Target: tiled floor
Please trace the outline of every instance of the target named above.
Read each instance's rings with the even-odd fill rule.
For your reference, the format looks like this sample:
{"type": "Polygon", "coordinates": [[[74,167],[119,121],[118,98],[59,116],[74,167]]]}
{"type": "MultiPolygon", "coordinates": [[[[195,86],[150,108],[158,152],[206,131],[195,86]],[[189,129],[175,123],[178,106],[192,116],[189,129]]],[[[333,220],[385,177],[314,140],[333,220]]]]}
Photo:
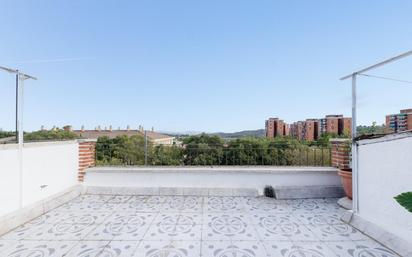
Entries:
{"type": "Polygon", "coordinates": [[[339,256],[360,257],[391,257],[396,255],[350,226],[341,222],[339,218],[343,210],[337,206],[336,199],[290,200],[278,200],[266,198],[228,197],[154,196],[128,196],[84,195],[0,237],[0,256],[25,257],[72,256],[92,257],[97,256],[105,257],[126,256],[147,257],[194,257],[198,256],[213,257],[329,257],[339,256]]]}

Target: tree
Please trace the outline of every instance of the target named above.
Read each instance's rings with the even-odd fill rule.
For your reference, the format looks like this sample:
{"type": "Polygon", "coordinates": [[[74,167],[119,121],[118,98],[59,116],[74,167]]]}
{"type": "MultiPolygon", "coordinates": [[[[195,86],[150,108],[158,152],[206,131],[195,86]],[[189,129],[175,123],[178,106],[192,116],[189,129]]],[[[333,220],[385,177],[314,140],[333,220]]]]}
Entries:
{"type": "Polygon", "coordinates": [[[50,130],[41,130],[24,134],[24,140],[27,141],[35,141],[54,140],[70,140],[78,138],[77,134],[71,131],[68,131],[57,128],[58,129],[50,130]]]}
{"type": "Polygon", "coordinates": [[[199,135],[201,136],[191,136],[184,139],[184,154],[185,158],[184,163],[187,165],[221,165],[223,158],[223,149],[224,141],[220,137],[216,136],[211,136],[204,134],[199,135]]]}

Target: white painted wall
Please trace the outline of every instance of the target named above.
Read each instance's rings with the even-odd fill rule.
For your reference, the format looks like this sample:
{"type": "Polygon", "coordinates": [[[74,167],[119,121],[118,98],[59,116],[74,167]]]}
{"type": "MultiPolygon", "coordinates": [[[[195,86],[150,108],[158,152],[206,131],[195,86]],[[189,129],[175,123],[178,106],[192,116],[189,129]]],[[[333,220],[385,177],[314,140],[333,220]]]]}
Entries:
{"type": "Polygon", "coordinates": [[[403,192],[412,191],[412,133],[405,134],[389,135],[378,139],[364,140],[360,141],[359,150],[359,216],[406,240],[408,242],[412,243],[412,213],[408,212],[395,201],[393,197],[403,192]]]}
{"type": "MultiPolygon", "coordinates": [[[[73,186],[78,184],[77,177],[79,161],[78,143],[75,141],[66,141],[64,142],[52,142],[30,143],[24,144],[23,153],[23,207],[65,190],[73,186]],[[41,185],[47,185],[42,190],[41,185]]],[[[19,173],[18,150],[14,143],[9,145],[0,145],[0,216],[18,210],[19,206],[19,173]]]]}
{"type": "Polygon", "coordinates": [[[163,187],[188,188],[240,188],[257,189],[261,195],[265,185],[271,185],[275,187],[282,186],[341,186],[341,182],[336,169],[332,168],[314,167],[240,167],[177,167],[173,168],[169,167],[165,168],[160,167],[146,168],[98,167],[87,169],[84,185],[89,186],[116,187],[152,187],[156,188],[163,187]]]}

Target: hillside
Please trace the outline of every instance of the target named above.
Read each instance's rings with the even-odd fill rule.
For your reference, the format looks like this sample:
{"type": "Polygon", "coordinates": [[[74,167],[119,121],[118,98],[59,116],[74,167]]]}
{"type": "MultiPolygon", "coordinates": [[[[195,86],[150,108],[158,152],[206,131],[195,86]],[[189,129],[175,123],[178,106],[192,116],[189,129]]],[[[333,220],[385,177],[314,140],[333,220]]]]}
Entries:
{"type": "Polygon", "coordinates": [[[236,132],[230,133],[218,132],[214,133],[210,133],[210,135],[217,135],[223,138],[238,138],[247,136],[258,137],[264,137],[265,135],[265,130],[263,129],[258,129],[256,130],[247,130],[236,132]]]}

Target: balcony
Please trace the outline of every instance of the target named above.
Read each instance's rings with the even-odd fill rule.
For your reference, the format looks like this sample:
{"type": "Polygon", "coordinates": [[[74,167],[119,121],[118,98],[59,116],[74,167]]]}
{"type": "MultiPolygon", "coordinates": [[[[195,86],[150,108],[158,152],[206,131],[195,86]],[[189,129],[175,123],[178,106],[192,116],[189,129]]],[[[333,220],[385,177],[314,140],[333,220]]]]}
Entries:
{"type": "MultiPolygon", "coordinates": [[[[335,256],[409,256],[407,244],[407,227],[400,228],[398,222],[408,224],[409,216],[400,216],[398,208],[392,215],[399,220],[388,220],[384,217],[365,219],[381,212],[374,198],[362,199],[361,213],[354,214],[338,205],[338,200],[343,194],[336,167],[330,167],[346,159],[335,159],[336,149],[331,149],[321,162],[321,151],[294,151],[292,156],[296,163],[289,163],[280,158],[283,149],[262,151],[273,154],[245,158],[251,162],[264,159],[263,165],[246,165],[239,161],[230,165],[206,164],[171,166],[165,164],[161,166],[112,166],[107,158],[103,165],[95,166],[94,141],[76,140],[63,142],[27,143],[22,150],[22,184],[19,184],[19,155],[17,145],[0,145],[1,173],[4,179],[0,183],[8,195],[1,195],[0,242],[0,256],[143,256],[147,257],[166,256],[180,257],[211,256],[215,257],[306,256],[326,257],[335,256]],[[263,197],[265,185],[273,185],[275,198],[263,197]],[[268,156],[277,157],[277,166],[266,162],[268,156]],[[14,202],[20,194],[22,202],[14,202]],[[396,234],[399,238],[388,236],[396,234]]],[[[392,201],[394,192],[383,191],[379,180],[395,183],[394,188],[402,184],[401,173],[396,181],[385,179],[381,173],[381,178],[367,185],[361,184],[362,198],[376,191],[373,186],[381,188],[380,199],[392,201]]],[[[374,142],[368,142],[360,148],[362,174],[369,174],[369,153],[374,153],[374,142]]],[[[390,158],[391,153],[383,153],[378,159],[385,163],[385,156],[390,158]]],[[[154,161],[153,156],[147,156],[148,161],[154,161]]],[[[390,138],[388,142],[395,142],[399,139],[390,138]]],[[[146,158],[133,160],[140,162],[146,158]]]]}

